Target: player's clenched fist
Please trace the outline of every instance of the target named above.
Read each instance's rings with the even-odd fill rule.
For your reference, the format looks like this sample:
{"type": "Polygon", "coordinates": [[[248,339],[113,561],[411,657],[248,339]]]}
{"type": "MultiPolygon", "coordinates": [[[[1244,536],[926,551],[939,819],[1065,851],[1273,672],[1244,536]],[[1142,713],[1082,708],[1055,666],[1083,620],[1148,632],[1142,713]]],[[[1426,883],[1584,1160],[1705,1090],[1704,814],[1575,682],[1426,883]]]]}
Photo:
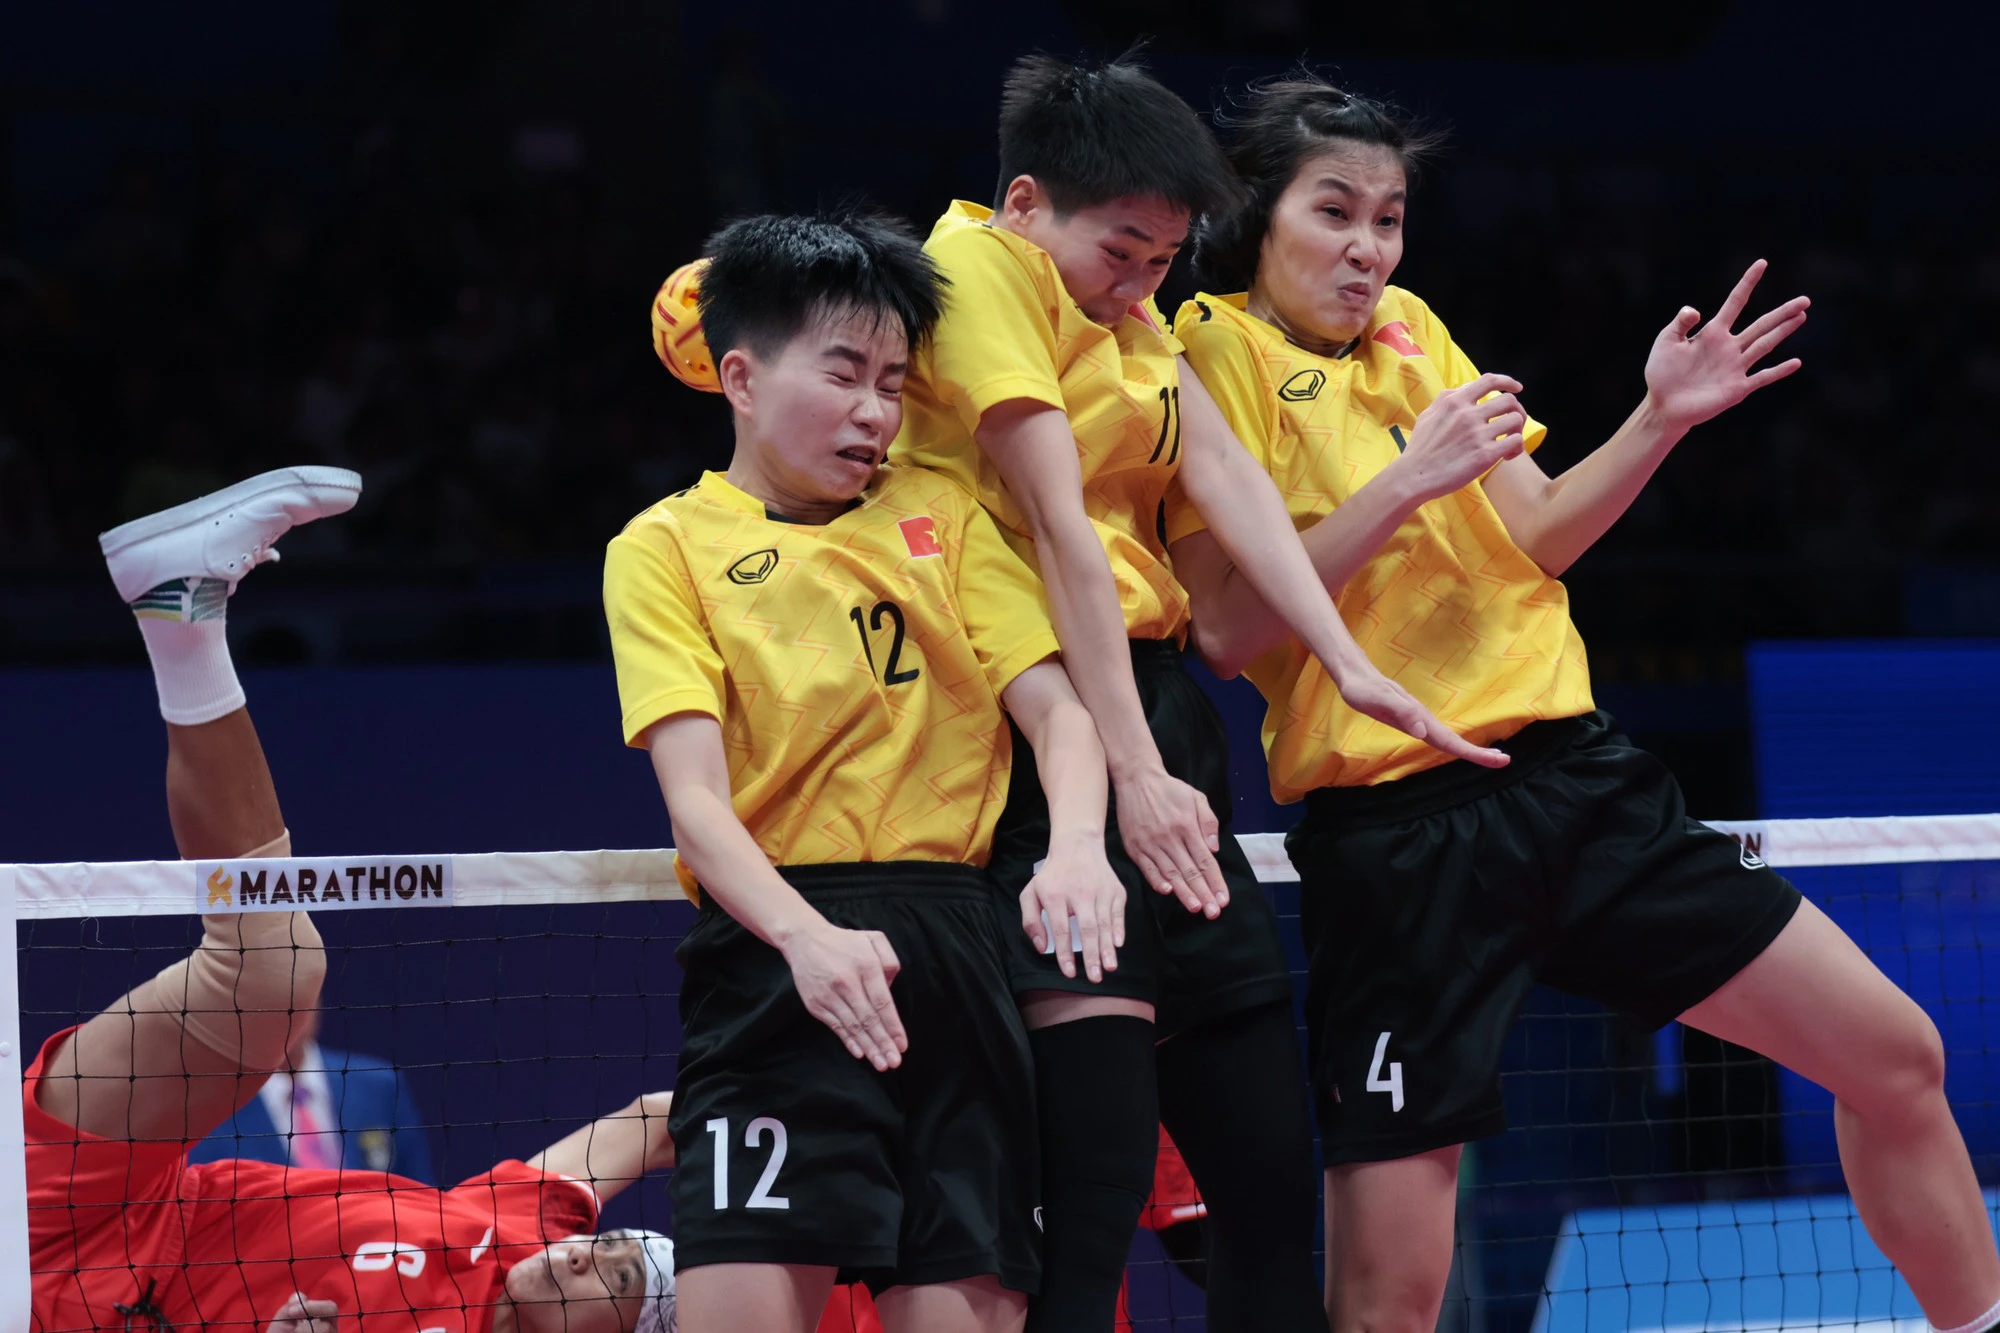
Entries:
{"type": "Polygon", "coordinates": [[[1053,954],[1065,978],[1077,975],[1072,952],[1080,953],[1088,980],[1101,982],[1104,972],[1117,969],[1116,950],[1125,943],[1126,890],[1106,859],[1102,836],[1051,844],[1046,860],[1020,895],[1022,926],[1039,951],[1053,954]],[[1069,922],[1074,917],[1076,938],[1072,940],[1069,922]]]}
{"type": "Polygon", "coordinates": [[[1417,417],[1404,455],[1392,465],[1402,472],[1425,501],[1451,494],[1482,476],[1503,461],[1521,454],[1526,415],[1515,396],[1523,386],[1510,376],[1489,372],[1466,384],[1443,391],[1417,417]]]}
{"type": "Polygon", "coordinates": [[[878,1071],[897,1067],[909,1043],[889,989],[901,966],[886,936],[880,932],[843,929],[821,920],[785,940],[780,946],[807,1011],[834,1031],[854,1057],[867,1059],[878,1071]]]}

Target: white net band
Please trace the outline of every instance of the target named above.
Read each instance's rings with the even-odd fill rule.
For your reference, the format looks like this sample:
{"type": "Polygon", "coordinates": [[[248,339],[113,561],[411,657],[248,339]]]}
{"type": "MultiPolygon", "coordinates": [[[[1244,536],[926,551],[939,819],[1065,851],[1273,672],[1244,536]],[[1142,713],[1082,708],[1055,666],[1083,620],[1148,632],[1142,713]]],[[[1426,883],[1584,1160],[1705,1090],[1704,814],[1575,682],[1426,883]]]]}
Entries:
{"type": "MultiPolygon", "coordinates": [[[[684,899],[669,849],[292,858],[282,861],[224,863],[175,861],[25,864],[0,867],[13,876],[16,919],[181,915],[213,910],[335,910],[445,906],[557,905],[684,899]],[[213,896],[218,868],[231,880],[228,900],[213,896]],[[236,868],[252,867],[252,879],[236,868]]],[[[1709,822],[1776,868],[2000,860],[2000,814],[1709,822]]],[[[1238,839],[1259,879],[1272,884],[1297,882],[1280,834],[1250,834],[1238,839]]]]}

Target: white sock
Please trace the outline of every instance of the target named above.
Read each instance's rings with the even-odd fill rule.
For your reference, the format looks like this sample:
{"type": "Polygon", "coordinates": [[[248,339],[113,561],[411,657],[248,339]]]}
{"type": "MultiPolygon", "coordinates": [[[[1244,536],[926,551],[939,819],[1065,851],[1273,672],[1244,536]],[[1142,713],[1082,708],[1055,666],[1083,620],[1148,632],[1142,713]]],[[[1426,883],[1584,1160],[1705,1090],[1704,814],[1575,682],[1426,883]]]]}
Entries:
{"type": "Polygon", "coordinates": [[[2000,1322],[2000,1302],[1996,1302],[1994,1306],[1968,1323],[1949,1330],[1938,1330],[1938,1333],[1982,1333],[2000,1322]]]}
{"type": "Polygon", "coordinates": [[[230,585],[222,579],[172,579],[131,602],[154,670],[162,716],[170,723],[189,726],[212,721],[245,706],[246,698],[234,670],[227,643],[224,613],[230,585]]]}

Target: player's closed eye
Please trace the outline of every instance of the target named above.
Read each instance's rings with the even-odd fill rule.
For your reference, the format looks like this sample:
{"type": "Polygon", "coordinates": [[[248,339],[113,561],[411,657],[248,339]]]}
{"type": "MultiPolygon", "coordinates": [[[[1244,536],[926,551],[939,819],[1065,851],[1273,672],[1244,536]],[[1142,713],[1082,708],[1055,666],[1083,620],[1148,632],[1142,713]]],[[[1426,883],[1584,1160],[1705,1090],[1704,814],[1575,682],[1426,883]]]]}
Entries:
{"type": "Polygon", "coordinates": [[[1120,263],[1129,262],[1130,258],[1129,253],[1120,251],[1106,246],[1103,251],[1112,259],[1120,263]]]}

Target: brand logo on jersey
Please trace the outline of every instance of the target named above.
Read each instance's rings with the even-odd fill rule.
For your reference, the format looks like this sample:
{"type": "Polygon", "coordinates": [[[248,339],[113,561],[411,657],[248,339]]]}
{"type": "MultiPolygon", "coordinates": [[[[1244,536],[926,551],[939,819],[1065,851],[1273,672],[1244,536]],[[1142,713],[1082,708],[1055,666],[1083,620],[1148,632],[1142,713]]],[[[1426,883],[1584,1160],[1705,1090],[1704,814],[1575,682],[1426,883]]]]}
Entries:
{"type": "Polygon", "coordinates": [[[1043,1215],[1043,1210],[1041,1206],[1036,1206],[1033,1211],[1033,1220],[1039,1232],[1045,1230],[1043,1215]]]}
{"type": "Polygon", "coordinates": [[[743,557],[729,567],[727,577],[733,583],[740,585],[754,585],[763,583],[777,567],[780,558],[775,550],[768,548],[743,557]]]}
{"type": "Polygon", "coordinates": [[[942,551],[935,534],[933,518],[927,515],[902,519],[898,525],[911,556],[918,558],[940,556],[942,551]]]}
{"type": "Polygon", "coordinates": [[[1740,863],[1744,868],[1753,870],[1765,868],[1767,864],[1747,841],[1740,846],[1740,863]]]}
{"type": "Polygon", "coordinates": [[[1372,336],[1372,340],[1386,345],[1405,357],[1424,356],[1424,351],[1412,340],[1408,323],[1398,320],[1384,324],[1372,336]]]}
{"type": "Polygon", "coordinates": [[[1327,380],[1324,372],[1316,368],[1301,371],[1290,377],[1278,391],[1278,396],[1283,400],[1291,402],[1305,402],[1316,398],[1327,380]]]}
{"type": "Polygon", "coordinates": [[[212,907],[218,905],[227,907],[232,905],[232,889],[234,880],[223,867],[219,866],[207,877],[207,905],[212,907]]]}

